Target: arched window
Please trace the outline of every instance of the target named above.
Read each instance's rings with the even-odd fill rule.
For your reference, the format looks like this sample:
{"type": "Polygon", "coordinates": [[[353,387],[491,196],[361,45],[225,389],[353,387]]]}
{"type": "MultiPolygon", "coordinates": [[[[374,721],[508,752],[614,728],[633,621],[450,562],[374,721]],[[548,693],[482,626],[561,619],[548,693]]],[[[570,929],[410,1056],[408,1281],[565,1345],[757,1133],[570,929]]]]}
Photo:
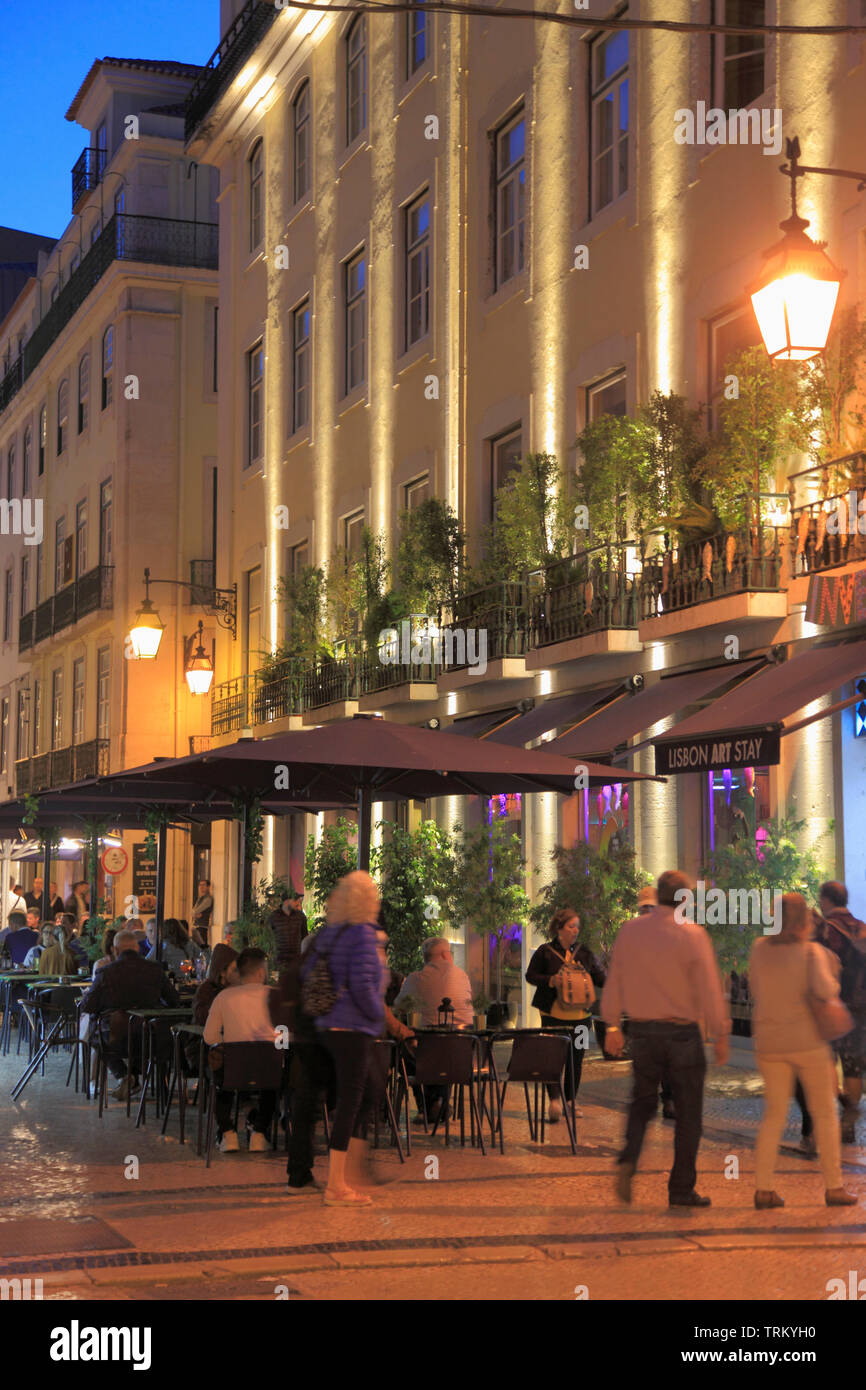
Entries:
{"type": "Polygon", "coordinates": [[[263,143],[260,139],[255,146],[249,158],[249,225],[250,251],[254,251],[262,241],[263,233],[263,193],[264,189],[263,172],[263,143]]]}
{"type": "Polygon", "coordinates": [[[298,93],[293,104],[294,191],[294,201],[297,202],[309,192],[310,184],[310,83],[305,82],[298,93]]]}
{"type": "Polygon", "coordinates": [[[113,396],[113,325],[109,325],[104,332],[102,342],[101,404],[101,408],[105,410],[112,402],[113,396]]]}
{"type": "Polygon", "coordinates": [[[351,144],[365,128],[367,123],[367,81],[366,28],[364,16],[358,16],[349,30],[346,41],[346,92],[347,114],[347,144],[351,144]]]}
{"type": "Polygon", "coordinates": [[[25,498],[29,493],[32,481],[32,426],[27,426],[24,432],[22,456],[23,460],[22,489],[22,494],[25,498]]]}
{"type": "Polygon", "coordinates": [[[78,433],[81,434],[87,427],[89,419],[89,353],[85,353],[80,360],[78,378],[78,433]]]}
{"type": "Polygon", "coordinates": [[[68,422],[69,388],[68,380],[64,379],[59,385],[57,397],[57,452],[58,458],[66,448],[68,440],[68,422]]]}

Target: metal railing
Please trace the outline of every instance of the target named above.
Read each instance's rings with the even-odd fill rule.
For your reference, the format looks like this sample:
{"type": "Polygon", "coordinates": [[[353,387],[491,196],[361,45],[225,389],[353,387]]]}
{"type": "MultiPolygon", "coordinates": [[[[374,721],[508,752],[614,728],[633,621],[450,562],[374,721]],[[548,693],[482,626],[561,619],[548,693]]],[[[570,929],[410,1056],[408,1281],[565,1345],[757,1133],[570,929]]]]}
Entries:
{"type": "Polygon", "coordinates": [[[359,687],[361,695],[377,693],[411,683],[426,683],[435,685],[440,669],[434,662],[402,663],[382,663],[378,649],[374,652],[367,652],[360,658],[359,687]]]}
{"type": "Polygon", "coordinates": [[[22,616],[19,621],[19,652],[27,650],[38,643],[72,625],[92,612],[111,607],[113,603],[113,566],[100,565],[95,567],[38,605],[36,609],[22,616]]]}
{"type": "Polygon", "coordinates": [[[16,761],[15,766],[16,792],[20,796],[63,786],[108,773],[110,769],[109,759],[110,743],[109,739],[94,739],[83,743],[72,745],[16,761]]]}
{"type": "Polygon", "coordinates": [[[303,664],[296,661],[287,661],[277,666],[255,672],[252,696],[252,724],[268,723],[287,716],[301,713],[303,709],[303,664]]]}
{"type": "Polygon", "coordinates": [[[639,606],[637,576],[629,570],[629,557],[637,554],[636,545],[627,542],[616,545],[598,545],[554,563],[530,578],[529,622],[530,626],[530,646],[535,649],[609,629],[633,629],[637,627],[639,606]]]}
{"type": "Polygon", "coordinates": [[[464,669],[470,664],[469,657],[480,653],[480,632],[486,633],[486,661],[509,657],[522,657],[528,649],[529,624],[526,586],[524,582],[492,584],[458,597],[450,629],[445,629],[442,644],[442,664],[444,669],[464,669]],[[476,635],[470,640],[467,634],[471,631],[476,635]]]}
{"type": "Polygon", "coordinates": [[[230,82],[239,71],[280,12],[273,0],[248,0],[221,39],[220,43],[206,65],[202,76],[197,79],[188,96],[185,117],[185,137],[188,142],[230,82]]]}
{"type": "Polygon", "coordinates": [[[823,571],[863,559],[866,554],[866,509],[859,510],[866,499],[866,454],[858,452],[790,476],[788,487],[791,509],[790,552],[790,572],[792,576],[823,571]]]}
{"type": "Polygon", "coordinates": [[[763,525],[761,530],[721,530],[706,538],[688,542],[675,549],[645,557],[638,586],[640,603],[640,620],[646,620],[736,593],[779,591],[782,562],[779,528],[763,525]]]}
{"type": "Polygon", "coordinates": [[[211,736],[219,736],[247,726],[251,724],[251,696],[254,680],[252,676],[239,676],[223,682],[214,687],[211,702],[211,736]]]}
{"type": "Polygon", "coordinates": [[[203,752],[209,751],[213,745],[213,739],[211,735],[191,735],[189,738],[189,751],[190,755],[194,755],[203,752]]]}
{"type": "Polygon", "coordinates": [[[302,687],[303,708],[307,710],[322,708],[331,704],[358,699],[360,687],[358,659],[351,659],[326,660],[307,667],[303,674],[302,687]]]}
{"type": "Polygon", "coordinates": [[[72,213],[76,212],[78,204],[85,194],[98,186],[103,177],[107,158],[107,150],[94,147],[85,147],[73,166],[71,173],[72,181],[72,213]]]}
{"type": "Polygon", "coordinates": [[[23,360],[20,354],[11,365],[0,381],[0,412],[2,412],[21,388],[23,380],[23,360]]]}

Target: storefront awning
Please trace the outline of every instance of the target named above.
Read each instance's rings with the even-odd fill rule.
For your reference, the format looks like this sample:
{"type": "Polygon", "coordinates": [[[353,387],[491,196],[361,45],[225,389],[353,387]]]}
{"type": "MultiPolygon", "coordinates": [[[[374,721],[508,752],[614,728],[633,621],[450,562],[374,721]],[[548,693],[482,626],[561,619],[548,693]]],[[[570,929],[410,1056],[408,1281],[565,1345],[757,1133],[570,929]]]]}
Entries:
{"type": "Polygon", "coordinates": [[[771,765],[779,761],[779,736],[783,733],[782,721],[866,672],[866,641],[817,647],[778,665],[769,665],[654,742],[657,773],[709,769],[716,767],[757,764],[771,765]],[[767,735],[760,745],[751,748],[763,732],[767,735]]]}
{"type": "Polygon", "coordinates": [[[512,720],[518,715],[518,711],[513,707],[485,712],[477,715],[465,717],[454,722],[446,728],[445,732],[465,736],[471,738],[480,738],[501,726],[504,722],[512,720]]]}
{"type": "Polygon", "coordinates": [[[583,691],[546,700],[524,714],[510,720],[490,734],[491,741],[515,747],[521,747],[554,729],[575,724],[599,704],[606,704],[622,687],[621,682],[599,690],[583,691]]]}
{"type": "Polygon", "coordinates": [[[570,756],[610,755],[613,749],[670,716],[719,690],[738,677],[742,678],[758,669],[760,662],[754,661],[721,666],[665,677],[652,686],[633,695],[626,695],[595,714],[578,726],[550,744],[548,749],[570,756]]]}

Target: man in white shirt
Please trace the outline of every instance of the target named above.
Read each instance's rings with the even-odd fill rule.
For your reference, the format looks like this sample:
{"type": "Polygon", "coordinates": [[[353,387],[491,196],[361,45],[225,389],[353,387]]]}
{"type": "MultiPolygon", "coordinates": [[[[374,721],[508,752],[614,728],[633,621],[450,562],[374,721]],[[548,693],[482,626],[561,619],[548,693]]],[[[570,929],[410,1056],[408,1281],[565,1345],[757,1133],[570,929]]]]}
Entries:
{"type": "Polygon", "coordinates": [[[440,1020],[438,1011],[443,998],[448,998],[454,1011],[454,1023],[470,1027],[474,1021],[474,1013],[471,1001],[471,984],[466,972],[454,964],[450,944],[446,938],[427,938],[422,945],[422,954],[425,962],[423,970],[409,973],[392,1005],[395,1011],[403,1007],[403,1001],[412,998],[419,1004],[423,1027],[435,1026],[440,1020]]]}
{"type": "MultiPolygon", "coordinates": [[[[261,1042],[276,1043],[275,1030],[270,1018],[268,1003],[271,991],[267,984],[267,957],[263,951],[252,947],[242,950],[237,961],[238,983],[220,992],[211,1004],[204,1030],[204,1040],[210,1047],[220,1043],[261,1042]]],[[[248,1125],[251,1129],[249,1147],[251,1152],[265,1151],[269,1148],[267,1136],[273,1118],[276,1096],[274,1091],[261,1091],[254,1109],[248,1117],[248,1125]]],[[[215,1107],[220,1152],[238,1152],[239,1142],[233,1115],[234,1093],[218,1089],[215,1107]]],[[[218,1088],[221,1080],[221,1069],[214,1068],[214,1079],[218,1088]]]]}

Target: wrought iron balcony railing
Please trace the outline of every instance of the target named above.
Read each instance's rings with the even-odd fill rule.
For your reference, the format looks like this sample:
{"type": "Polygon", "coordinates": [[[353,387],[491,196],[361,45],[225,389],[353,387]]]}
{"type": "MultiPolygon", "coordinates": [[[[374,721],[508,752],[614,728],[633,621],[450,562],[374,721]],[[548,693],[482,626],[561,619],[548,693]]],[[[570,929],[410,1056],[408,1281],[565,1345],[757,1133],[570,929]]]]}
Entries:
{"type": "Polygon", "coordinates": [[[92,612],[112,607],[113,603],[113,566],[100,565],[95,567],[38,605],[36,609],[22,616],[19,621],[19,652],[27,650],[49,637],[71,626],[92,612]]]}
{"type": "Polygon", "coordinates": [[[637,574],[639,570],[638,550],[634,543],[626,544],[596,546],[550,565],[530,578],[529,622],[531,648],[539,648],[609,629],[636,629],[638,620],[637,574]]]}
{"type": "Polygon", "coordinates": [[[529,625],[526,586],[524,582],[493,584],[458,597],[451,626],[443,629],[441,644],[442,665],[446,669],[463,669],[480,662],[481,656],[485,650],[487,662],[502,658],[523,656],[527,652],[529,625]]]}
{"type": "Polygon", "coordinates": [[[78,204],[87,193],[98,186],[103,177],[107,158],[107,150],[93,147],[86,147],[76,161],[72,169],[72,209],[73,215],[77,210],[78,204]]]}
{"type": "Polygon", "coordinates": [[[640,617],[643,621],[736,593],[749,592],[779,592],[782,563],[779,528],[763,525],[760,531],[747,528],[735,531],[720,530],[708,538],[687,542],[675,551],[669,550],[645,558],[639,583],[640,617]]]}
{"type": "Polygon", "coordinates": [[[336,660],[326,660],[307,667],[303,674],[302,697],[304,709],[311,710],[342,702],[357,699],[360,692],[359,663],[356,658],[336,660]]]}
{"type": "Polygon", "coordinates": [[[254,681],[253,676],[240,676],[221,683],[214,687],[211,702],[211,736],[219,736],[251,725],[251,697],[254,681]]]}
{"type": "Polygon", "coordinates": [[[15,766],[16,788],[17,795],[21,796],[64,786],[109,773],[110,741],[103,738],[72,745],[16,761],[15,766]]]}
{"type": "Polygon", "coordinates": [[[382,663],[378,649],[374,652],[366,652],[361,659],[360,670],[360,693],[364,695],[377,693],[411,683],[427,683],[435,686],[441,667],[434,662],[411,662],[382,663]]]}
{"type": "Polygon", "coordinates": [[[4,410],[20,389],[23,381],[23,357],[19,355],[8,369],[0,381],[0,413],[4,410]]]}
{"type": "Polygon", "coordinates": [[[185,139],[189,141],[226,88],[242,67],[281,11],[272,0],[248,0],[221,39],[220,43],[192,88],[187,99],[185,122],[185,139]]]}
{"type": "Polygon", "coordinates": [[[18,643],[19,653],[28,650],[32,647],[34,640],[34,630],[35,610],[31,611],[21,616],[19,620],[19,636],[18,643]]]}
{"type": "Polygon", "coordinates": [[[790,573],[794,576],[826,570],[866,558],[866,454],[858,452],[794,475],[789,480],[789,493],[791,502],[790,573]]]}
{"type": "Polygon", "coordinates": [[[252,696],[252,724],[268,723],[287,716],[301,713],[304,707],[303,700],[304,677],[302,663],[295,661],[287,661],[276,667],[267,668],[255,674],[252,696]]]}

